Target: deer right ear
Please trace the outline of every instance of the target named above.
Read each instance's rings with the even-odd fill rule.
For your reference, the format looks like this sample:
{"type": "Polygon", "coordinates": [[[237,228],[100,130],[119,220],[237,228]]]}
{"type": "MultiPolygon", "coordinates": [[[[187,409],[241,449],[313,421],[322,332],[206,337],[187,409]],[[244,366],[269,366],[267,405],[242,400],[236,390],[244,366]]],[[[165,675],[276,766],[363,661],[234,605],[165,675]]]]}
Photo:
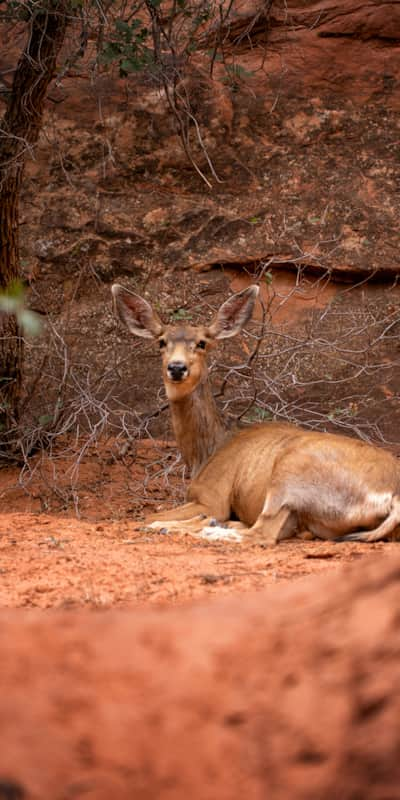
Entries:
{"type": "Polygon", "coordinates": [[[144,338],[156,338],[162,334],[163,326],[158,316],[153,310],[148,302],[139,296],[118,284],[112,285],[112,292],[114,300],[114,308],[120,319],[128,328],[132,334],[144,338]]]}

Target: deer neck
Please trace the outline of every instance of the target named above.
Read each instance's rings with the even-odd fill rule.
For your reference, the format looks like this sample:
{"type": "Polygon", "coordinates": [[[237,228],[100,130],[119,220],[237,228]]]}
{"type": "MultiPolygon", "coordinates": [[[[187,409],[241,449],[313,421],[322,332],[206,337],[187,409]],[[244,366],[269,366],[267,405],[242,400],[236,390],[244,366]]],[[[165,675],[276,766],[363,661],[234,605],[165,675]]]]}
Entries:
{"type": "Polygon", "coordinates": [[[192,479],[197,474],[205,463],[222,444],[228,434],[227,427],[217,409],[208,380],[199,384],[191,394],[181,399],[169,401],[172,419],[172,423],[178,447],[186,464],[190,468],[192,479]]]}

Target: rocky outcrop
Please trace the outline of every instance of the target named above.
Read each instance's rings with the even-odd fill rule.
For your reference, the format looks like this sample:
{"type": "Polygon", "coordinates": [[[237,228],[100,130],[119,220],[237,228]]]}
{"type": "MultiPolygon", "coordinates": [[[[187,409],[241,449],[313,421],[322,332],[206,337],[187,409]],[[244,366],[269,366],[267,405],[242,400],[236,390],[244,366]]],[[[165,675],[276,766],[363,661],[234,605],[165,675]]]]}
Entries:
{"type": "MultiPolygon", "coordinates": [[[[363,284],[348,304],[357,308],[358,329],[369,334],[355,349],[363,354],[380,339],[382,347],[367,364],[356,362],[366,381],[361,388],[353,385],[346,391],[340,364],[325,370],[326,351],[317,370],[319,394],[326,372],[333,384],[326,389],[329,402],[322,412],[335,416],[344,407],[343,395],[355,410],[364,396],[372,400],[368,414],[374,425],[387,424],[383,441],[392,443],[398,420],[386,414],[387,398],[399,396],[391,328],[397,324],[398,288],[391,285],[399,270],[398,227],[398,113],[400,101],[399,3],[374,0],[267,1],[238,1],[229,26],[204,30],[183,88],[201,133],[202,149],[193,124],[190,141],[193,156],[210,182],[208,187],[189,164],[165,99],[146,75],[123,80],[109,74],[66,74],[52,90],[41,143],[27,167],[20,228],[23,271],[33,286],[32,306],[40,312],[50,309],[63,319],[73,341],[79,341],[79,355],[104,372],[113,354],[109,284],[116,280],[154,297],[167,317],[183,306],[190,316],[205,318],[226,296],[229,283],[217,274],[221,266],[230,279],[233,271],[266,276],[275,296],[266,305],[284,305],[288,325],[316,306],[307,295],[315,291],[317,309],[326,302],[320,291],[330,278],[363,284]],[[370,365],[385,364],[385,411],[379,404],[380,388],[371,397],[370,365]],[[375,309],[375,293],[365,294],[363,281],[372,278],[388,284],[375,309]],[[216,35],[223,43],[226,63],[216,60],[210,77],[209,54],[216,35]],[[374,321],[388,319],[388,333],[371,334],[371,309],[374,321]],[[281,299],[281,288],[289,270],[295,276],[281,299]],[[208,168],[205,151],[213,165],[214,175],[208,168]],[[287,295],[297,304],[294,316],[287,295]],[[69,318],[66,306],[74,304],[69,318]]],[[[153,407],[146,393],[156,394],[158,377],[138,374],[140,359],[134,361],[131,375],[120,380],[123,393],[130,384],[129,401],[135,408],[153,407]]],[[[340,298],[342,313],[317,340],[332,342],[342,352],[337,333],[343,329],[343,351],[347,359],[349,340],[354,339],[352,308],[342,308],[346,294],[340,298]]],[[[299,381],[308,398],[314,374],[304,374],[298,364],[279,391],[278,409],[299,381]]],[[[15,40],[11,34],[0,52],[0,65],[8,81],[15,40]]],[[[296,418],[304,419],[295,396],[293,400],[296,418]]],[[[308,338],[296,328],[295,337],[308,338]]],[[[128,359],[129,343],[121,354],[128,359]]],[[[270,361],[261,376],[272,369],[270,361]]]]}
{"type": "MultiPolygon", "coordinates": [[[[237,263],[256,267],[262,259],[275,264],[348,274],[395,273],[399,267],[397,242],[396,197],[400,56],[400,12],[398,3],[375,0],[360,5],[356,0],[266,3],[239,1],[228,26],[207,30],[185,84],[205,147],[220,182],[211,174],[195,134],[191,140],[194,157],[212,185],[209,189],[189,166],[164,97],[139,77],[127,83],[100,75],[94,82],[64,76],[61,86],[55,87],[40,150],[28,167],[22,240],[30,274],[38,275],[58,262],[63,281],[76,271],[78,263],[90,261],[105,280],[142,269],[150,262],[157,269],[237,263]],[[205,54],[217,35],[223,43],[228,68],[216,61],[212,80],[207,74],[205,54]]],[[[6,71],[13,59],[5,47],[0,62],[6,71]]]]}

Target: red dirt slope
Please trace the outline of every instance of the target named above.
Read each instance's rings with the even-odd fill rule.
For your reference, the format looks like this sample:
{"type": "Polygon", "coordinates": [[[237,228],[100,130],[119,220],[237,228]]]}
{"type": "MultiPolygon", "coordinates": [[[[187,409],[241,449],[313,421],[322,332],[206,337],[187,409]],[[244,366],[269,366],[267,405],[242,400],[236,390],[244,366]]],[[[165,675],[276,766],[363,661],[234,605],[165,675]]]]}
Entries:
{"type": "Polygon", "coordinates": [[[173,609],[91,612],[2,611],[0,620],[2,744],[0,758],[0,797],[63,800],[79,798],[86,800],[154,800],[268,799],[277,800],[395,800],[400,794],[400,724],[399,657],[400,557],[360,561],[356,568],[261,592],[256,595],[173,609]]]}

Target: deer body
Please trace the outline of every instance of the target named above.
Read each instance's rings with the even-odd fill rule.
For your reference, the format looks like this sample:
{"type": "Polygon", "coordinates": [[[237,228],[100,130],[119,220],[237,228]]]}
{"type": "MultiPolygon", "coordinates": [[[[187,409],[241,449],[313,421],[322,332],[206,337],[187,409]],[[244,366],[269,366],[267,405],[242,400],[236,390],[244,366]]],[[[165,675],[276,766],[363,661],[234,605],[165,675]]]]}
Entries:
{"type": "Polygon", "coordinates": [[[279,518],[279,540],[294,535],[295,531],[309,530],[319,538],[332,539],[364,528],[373,541],[373,529],[379,528],[378,539],[400,523],[400,470],[396,459],[390,454],[365,443],[342,436],[303,431],[295,426],[273,423],[265,423],[240,432],[217,452],[203,468],[189,488],[188,499],[207,508],[208,512],[222,522],[234,515],[256,533],[268,539],[273,528],[272,521],[279,518]]]}
{"type": "Polygon", "coordinates": [[[258,289],[253,286],[224,302],[211,326],[165,326],[144,299],[116,285],[113,292],[119,316],[135,335],[158,339],[162,353],[163,375],[178,446],[194,477],[188,489],[188,503],[153,517],[164,521],[187,522],[196,529],[204,525],[203,517],[213,517],[223,524],[233,516],[248,527],[248,534],[271,545],[307,529],[319,538],[376,541],[393,532],[400,523],[400,465],[393,455],[374,446],[344,436],[306,431],[293,425],[273,422],[256,425],[239,431],[229,431],[217,411],[208,378],[206,352],[217,340],[236,335],[251,317],[258,289]]]}

